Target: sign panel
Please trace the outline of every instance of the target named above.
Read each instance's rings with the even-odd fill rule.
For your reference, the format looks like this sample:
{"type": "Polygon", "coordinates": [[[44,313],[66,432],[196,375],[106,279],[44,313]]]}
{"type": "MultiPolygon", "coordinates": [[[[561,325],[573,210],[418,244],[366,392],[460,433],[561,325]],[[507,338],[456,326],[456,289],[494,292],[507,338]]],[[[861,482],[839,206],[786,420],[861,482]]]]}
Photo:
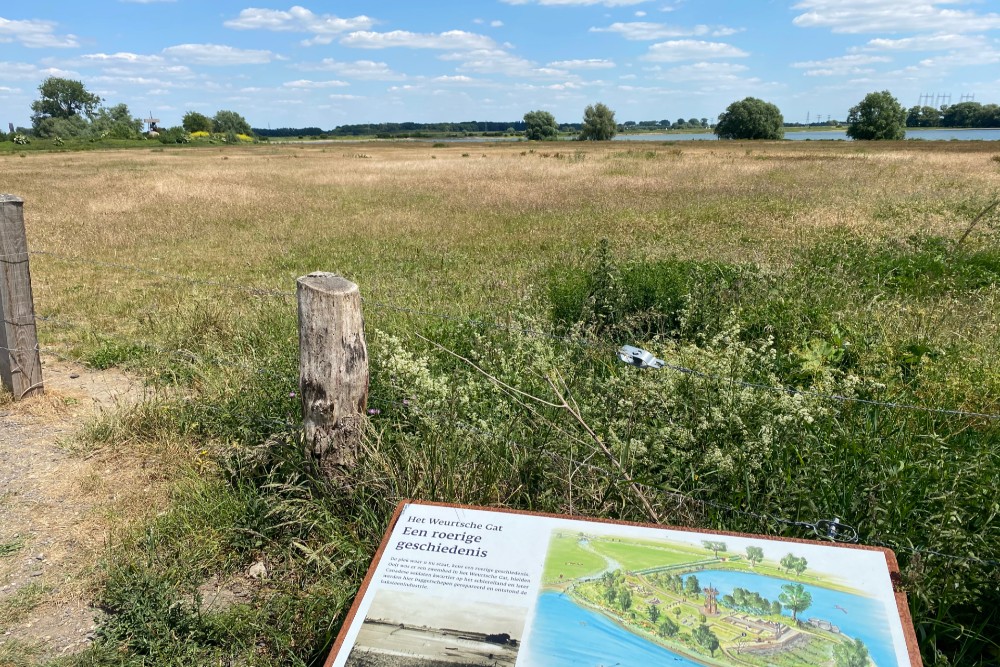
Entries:
{"type": "Polygon", "coordinates": [[[716,665],[720,666],[873,665],[878,667],[921,665],[904,597],[893,591],[891,573],[898,571],[893,553],[884,549],[642,525],[417,502],[402,502],[326,664],[330,667],[547,667],[635,665],[716,665]]]}

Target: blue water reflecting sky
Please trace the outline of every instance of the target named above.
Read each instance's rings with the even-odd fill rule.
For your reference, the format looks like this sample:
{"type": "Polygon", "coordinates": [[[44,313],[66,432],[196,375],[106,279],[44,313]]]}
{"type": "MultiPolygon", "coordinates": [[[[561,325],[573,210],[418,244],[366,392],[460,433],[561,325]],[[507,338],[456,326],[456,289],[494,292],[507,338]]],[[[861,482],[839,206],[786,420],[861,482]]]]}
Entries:
{"type": "MultiPolygon", "coordinates": [[[[626,630],[600,614],[575,604],[567,595],[548,591],[540,596],[526,645],[521,651],[530,667],[606,667],[634,665],[678,665],[693,666],[699,664],[671,652],[626,630]]],[[[889,629],[889,611],[876,599],[804,584],[812,596],[812,605],[798,616],[802,618],[817,618],[832,622],[848,637],[863,639],[877,667],[888,667],[898,664],[889,629]]],[[[723,570],[707,570],[696,573],[702,587],[710,584],[720,591],[720,596],[730,594],[736,586],[755,591],[771,600],[777,600],[783,585],[790,582],[784,579],[751,573],[723,570]]]]}

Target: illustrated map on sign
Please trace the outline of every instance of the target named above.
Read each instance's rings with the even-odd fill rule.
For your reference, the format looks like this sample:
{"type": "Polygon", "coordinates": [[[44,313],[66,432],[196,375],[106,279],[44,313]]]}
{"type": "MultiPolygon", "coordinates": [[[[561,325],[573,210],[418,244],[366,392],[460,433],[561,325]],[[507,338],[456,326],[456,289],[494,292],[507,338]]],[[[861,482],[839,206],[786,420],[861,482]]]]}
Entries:
{"type": "Polygon", "coordinates": [[[403,506],[327,665],[355,667],[568,666],[665,665],[882,667],[913,664],[907,642],[913,630],[903,618],[890,582],[891,552],[736,535],[726,535],[447,506],[410,503],[403,506]]]}

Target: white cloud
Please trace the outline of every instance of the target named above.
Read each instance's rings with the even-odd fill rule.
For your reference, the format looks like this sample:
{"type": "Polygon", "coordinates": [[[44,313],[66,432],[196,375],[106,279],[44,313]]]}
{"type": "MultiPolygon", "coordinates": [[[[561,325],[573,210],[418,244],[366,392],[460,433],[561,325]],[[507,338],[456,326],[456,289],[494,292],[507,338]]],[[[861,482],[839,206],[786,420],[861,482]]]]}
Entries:
{"type": "Polygon", "coordinates": [[[497,28],[505,26],[504,25],[503,21],[499,20],[494,20],[490,22],[490,26],[494,28],[497,28]]]}
{"type": "Polygon", "coordinates": [[[346,94],[333,94],[329,95],[329,99],[345,101],[360,100],[365,99],[365,97],[356,95],[346,94]]]}
{"type": "Polygon", "coordinates": [[[61,35],[55,35],[55,22],[43,20],[10,20],[0,17],[0,43],[17,42],[28,48],[72,48],[80,46],[76,36],[71,34],[61,35]]]}
{"type": "Polygon", "coordinates": [[[475,81],[473,78],[462,75],[446,76],[439,76],[432,79],[433,82],[444,83],[470,83],[475,81]]]}
{"type": "Polygon", "coordinates": [[[222,66],[256,64],[265,64],[279,58],[271,51],[263,50],[241,49],[229,46],[212,44],[181,44],[163,49],[162,53],[170,57],[195,64],[213,66],[222,66]]]}
{"type": "Polygon", "coordinates": [[[706,95],[716,93],[736,94],[741,95],[758,93],[777,88],[777,84],[763,81],[756,77],[745,77],[744,73],[749,69],[745,66],[737,63],[699,62],[688,65],[674,67],[658,72],[657,80],[677,84],[678,89],[687,91],[689,95],[706,95]]]}
{"type": "Polygon", "coordinates": [[[0,78],[6,82],[17,80],[23,80],[36,81],[40,79],[52,76],[66,78],[78,78],[79,74],[77,72],[54,67],[41,68],[34,64],[9,62],[0,62],[0,78]]]}
{"type": "Polygon", "coordinates": [[[571,70],[576,69],[604,69],[613,68],[616,66],[613,61],[604,59],[578,59],[572,60],[555,61],[548,63],[547,67],[552,68],[571,70]]]}
{"type": "Polygon", "coordinates": [[[634,14],[636,17],[641,18],[645,17],[648,14],[644,11],[636,11],[634,14]]]}
{"type": "Polygon", "coordinates": [[[459,30],[455,30],[438,33],[416,33],[400,30],[386,32],[359,31],[350,33],[339,41],[342,45],[353,47],[375,49],[395,47],[432,49],[454,49],[459,50],[488,49],[496,46],[495,41],[486,36],[459,30]]]}
{"type": "Polygon", "coordinates": [[[631,6],[647,2],[650,0],[500,0],[506,4],[515,5],[536,4],[544,6],[590,6],[601,5],[607,7],[631,6]]]}
{"type": "Polygon", "coordinates": [[[946,68],[958,66],[975,66],[992,65],[1000,63],[1000,51],[992,47],[988,47],[981,50],[972,51],[954,52],[946,55],[925,59],[920,62],[920,67],[926,69],[937,68],[946,68]]]}
{"type": "Polygon", "coordinates": [[[836,33],[891,33],[921,31],[978,32],[1000,28],[1000,14],[970,11],[946,8],[941,5],[967,4],[961,0],[914,0],[908,3],[902,3],[897,0],[800,0],[793,8],[804,12],[793,19],[793,24],[800,27],[827,28],[836,33]]]}
{"type": "Polygon", "coordinates": [[[749,68],[744,65],[736,63],[721,63],[699,62],[681,67],[676,67],[666,70],[661,74],[660,78],[676,82],[685,81],[728,80],[734,79],[738,75],[746,72],[749,68]]]}
{"type": "Polygon", "coordinates": [[[300,80],[285,82],[282,87],[305,90],[312,89],[319,89],[335,87],[345,87],[351,84],[338,80],[316,81],[302,79],[300,80]]]}
{"type": "Polygon", "coordinates": [[[88,83],[99,83],[116,85],[121,84],[139,85],[140,86],[164,85],[163,81],[157,78],[129,76],[120,77],[114,76],[102,75],[88,78],[88,83]]]}
{"type": "Polygon", "coordinates": [[[675,62],[687,60],[694,60],[748,57],[748,53],[730,44],[697,40],[674,40],[655,44],[650,47],[648,53],[641,59],[657,62],[675,62]]]}
{"type": "Polygon", "coordinates": [[[891,58],[884,56],[880,56],[861,54],[852,54],[843,56],[811,61],[805,61],[792,63],[792,68],[806,69],[805,76],[851,76],[870,73],[875,70],[863,66],[879,63],[891,62],[891,58]]]}
{"type": "Polygon", "coordinates": [[[568,70],[551,67],[537,67],[535,63],[498,48],[491,49],[480,49],[467,52],[457,52],[441,55],[440,59],[446,61],[461,61],[457,67],[458,71],[491,74],[501,74],[512,77],[523,78],[542,78],[565,77],[569,75],[568,70]]]}
{"type": "Polygon", "coordinates": [[[864,50],[879,51],[922,51],[945,50],[973,50],[977,51],[988,47],[987,40],[980,36],[957,34],[944,34],[924,35],[899,39],[876,38],[869,41],[864,50]]]}
{"type": "Polygon", "coordinates": [[[390,69],[387,63],[368,60],[360,60],[349,62],[335,60],[331,58],[327,58],[318,63],[303,63],[296,67],[303,71],[327,71],[334,72],[340,76],[353,79],[372,80],[401,80],[407,77],[390,69]]]}
{"type": "Polygon", "coordinates": [[[286,11],[257,8],[248,8],[241,11],[238,18],[223,22],[226,27],[239,30],[248,30],[259,29],[286,32],[303,32],[318,35],[333,35],[371,28],[375,23],[374,19],[364,15],[348,18],[341,18],[331,14],[318,15],[301,6],[294,6],[286,11]]]}
{"type": "Polygon", "coordinates": [[[171,3],[177,0],[119,0],[119,2],[127,4],[144,4],[167,3],[171,3]]]}
{"type": "Polygon", "coordinates": [[[603,32],[620,34],[625,39],[636,41],[648,41],[668,38],[698,36],[729,36],[741,30],[724,26],[711,26],[702,24],[691,26],[677,26],[652,22],[616,22],[605,28],[591,27],[590,32],[603,32]]]}
{"type": "Polygon", "coordinates": [[[100,63],[115,64],[129,64],[142,65],[159,64],[164,62],[163,56],[138,54],[127,52],[118,52],[113,54],[99,53],[87,54],[80,56],[81,59],[100,63]]]}

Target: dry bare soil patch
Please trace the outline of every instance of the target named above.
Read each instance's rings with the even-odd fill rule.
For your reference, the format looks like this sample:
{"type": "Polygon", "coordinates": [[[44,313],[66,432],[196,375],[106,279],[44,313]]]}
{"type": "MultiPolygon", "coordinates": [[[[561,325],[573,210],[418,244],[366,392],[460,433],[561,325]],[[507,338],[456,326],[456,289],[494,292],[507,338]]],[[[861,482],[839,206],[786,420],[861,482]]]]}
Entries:
{"type": "Polygon", "coordinates": [[[112,519],[129,514],[128,504],[155,493],[155,471],[145,470],[143,462],[122,453],[75,449],[74,440],[86,423],[100,413],[140,399],[141,387],[134,379],[114,370],[94,371],[72,363],[46,358],[43,362],[46,395],[0,406],[0,615],[0,663],[17,656],[53,657],[82,648],[93,636],[95,611],[88,603],[96,562],[107,539],[112,519]]]}

